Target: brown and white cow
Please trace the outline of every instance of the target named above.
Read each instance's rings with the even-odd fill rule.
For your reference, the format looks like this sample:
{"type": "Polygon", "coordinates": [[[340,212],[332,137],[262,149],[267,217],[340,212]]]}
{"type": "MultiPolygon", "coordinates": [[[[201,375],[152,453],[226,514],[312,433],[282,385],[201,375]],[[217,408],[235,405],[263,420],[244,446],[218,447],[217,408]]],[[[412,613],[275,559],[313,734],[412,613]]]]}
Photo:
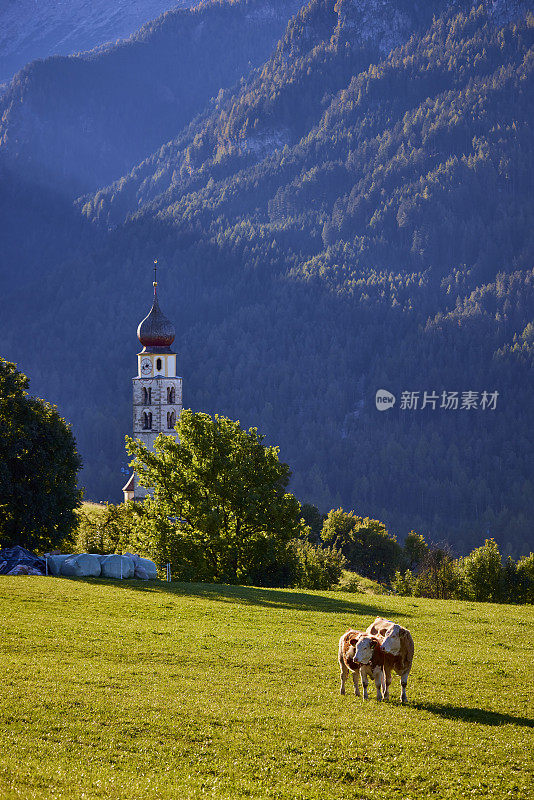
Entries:
{"type": "Polygon", "coordinates": [[[406,689],[408,677],[411,669],[414,655],[414,643],[410,632],[405,628],[384,618],[378,617],[366,630],[366,634],[378,638],[381,643],[381,650],[383,654],[383,665],[385,681],[384,699],[389,699],[389,687],[392,679],[391,674],[393,669],[401,678],[401,703],[407,703],[406,689]]]}
{"type": "Polygon", "coordinates": [[[345,682],[349,674],[352,673],[356,696],[360,697],[359,682],[359,675],[361,675],[363,688],[363,699],[368,700],[368,677],[374,677],[377,694],[377,701],[382,701],[382,687],[384,679],[383,664],[383,655],[381,650],[379,637],[372,636],[362,631],[349,630],[340,637],[338,656],[341,673],[341,694],[345,695],[345,682]]]}

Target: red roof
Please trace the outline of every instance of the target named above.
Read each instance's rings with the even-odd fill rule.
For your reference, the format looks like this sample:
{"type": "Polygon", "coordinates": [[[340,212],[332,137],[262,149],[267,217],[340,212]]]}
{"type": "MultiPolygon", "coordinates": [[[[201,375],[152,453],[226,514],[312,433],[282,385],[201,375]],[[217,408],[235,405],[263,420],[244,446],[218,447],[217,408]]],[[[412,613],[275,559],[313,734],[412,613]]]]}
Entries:
{"type": "Polygon", "coordinates": [[[124,492],[133,492],[134,490],[134,478],[135,472],[134,474],[133,472],[128,481],[125,485],[122,490],[124,492]]]}

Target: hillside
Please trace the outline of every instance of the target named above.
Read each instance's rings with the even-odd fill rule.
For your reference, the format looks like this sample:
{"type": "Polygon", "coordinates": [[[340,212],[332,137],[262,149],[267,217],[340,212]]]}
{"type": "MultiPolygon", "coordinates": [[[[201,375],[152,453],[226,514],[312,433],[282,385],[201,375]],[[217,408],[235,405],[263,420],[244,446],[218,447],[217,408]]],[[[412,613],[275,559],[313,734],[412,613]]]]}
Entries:
{"type": "Polygon", "coordinates": [[[151,260],[159,257],[162,307],[175,324],[185,406],[229,415],[265,432],[294,470],[292,486],[299,499],[316,503],[323,512],[336,505],[381,519],[401,538],[413,527],[464,552],[493,535],[504,553],[516,556],[533,549],[531,521],[534,510],[532,372],[533,272],[533,21],[522,3],[403,3],[314,0],[294,17],[264,63],[236,86],[223,91],[184,127],[120,180],[77,200],[84,231],[69,250],[47,256],[46,282],[28,253],[25,289],[14,279],[7,294],[5,353],[32,377],[33,390],[57,401],[73,425],[86,466],[83,479],[90,499],[119,498],[124,434],[131,430],[130,380],[135,368],[136,326],[149,309],[151,260]],[[375,392],[383,387],[396,394],[396,407],[382,415],[375,408],[375,392]],[[418,409],[402,409],[402,392],[420,392],[418,409]],[[458,392],[458,410],[441,408],[443,392],[458,392]],[[499,392],[495,410],[480,408],[483,392],[499,392]],[[460,409],[462,394],[476,391],[478,408],[460,409]],[[421,410],[425,391],[439,399],[421,410]]]}
{"type": "Polygon", "coordinates": [[[4,577],[0,584],[0,614],[7,619],[1,659],[4,688],[0,717],[0,794],[7,800],[22,796],[37,800],[60,799],[192,798],[208,793],[217,798],[344,799],[347,795],[372,800],[380,790],[392,798],[455,800],[463,795],[479,799],[529,796],[532,714],[531,671],[525,675],[525,691],[517,691],[517,677],[531,661],[532,607],[507,606],[331,593],[283,591],[204,584],[149,584],[4,577]],[[350,627],[365,628],[379,613],[410,627],[417,651],[408,685],[408,706],[399,706],[400,684],[395,675],[390,701],[377,705],[372,687],[369,702],[356,698],[348,685],[346,697],[339,697],[338,638],[350,627]],[[302,658],[313,639],[313,657],[302,658]],[[519,624],[520,636],[509,636],[519,624]]]}
{"type": "Polygon", "coordinates": [[[148,21],[175,6],[192,5],[192,2],[171,0],[114,0],[113,4],[106,0],[77,0],[66,3],[59,0],[47,0],[37,3],[33,0],[6,0],[0,7],[0,82],[10,80],[14,74],[28,62],[53,55],[67,55],[91,49],[129,36],[148,21]]]}
{"type": "MultiPolygon", "coordinates": [[[[161,149],[110,188],[101,190],[84,209],[85,213],[109,225],[121,222],[128,213],[150,204],[149,214],[168,207],[180,197],[197,191],[212,179],[234,175],[241,181],[240,169],[260,163],[266,158],[288,146],[297,144],[323,116],[327,104],[338,90],[345,88],[351,77],[406,40],[414,30],[423,30],[432,19],[432,15],[447,8],[449,0],[434,0],[430,3],[407,2],[402,4],[389,0],[378,4],[371,0],[361,5],[342,0],[335,4],[329,0],[312,0],[289,23],[285,34],[266,63],[235,92],[219,95],[215,108],[198,118],[176,139],[161,149]]],[[[248,209],[249,193],[245,192],[240,196],[241,206],[248,209]]]]}
{"type": "Polygon", "coordinates": [[[25,177],[53,183],[69,197],[96,188],[117,178],[170,138],[204,108],[211,96],[232,85],[266,58],[299,4],[299,0],[244,0],[233,2],[219,1],[201,3],[197,8],[172,10],[149,22],[128,39],[104,49],[67,57],[58,56],[29,64],[15,76],[0,101],[0,156],[25,177]]]}

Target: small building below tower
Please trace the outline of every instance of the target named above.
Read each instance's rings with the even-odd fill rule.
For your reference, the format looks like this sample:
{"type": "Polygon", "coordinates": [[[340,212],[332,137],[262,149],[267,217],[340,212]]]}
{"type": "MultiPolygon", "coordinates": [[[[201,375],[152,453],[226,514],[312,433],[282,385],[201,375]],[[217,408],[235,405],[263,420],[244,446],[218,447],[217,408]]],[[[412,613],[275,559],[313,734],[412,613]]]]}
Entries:
{"type": "Polygon", "coordinates": [[[134,496],[134,485],[135,473],[132,473],[128,481],[125,485],[122,490],[124,495],[124,501],[125,503],[131,500],[133,500],[134,496]]]}

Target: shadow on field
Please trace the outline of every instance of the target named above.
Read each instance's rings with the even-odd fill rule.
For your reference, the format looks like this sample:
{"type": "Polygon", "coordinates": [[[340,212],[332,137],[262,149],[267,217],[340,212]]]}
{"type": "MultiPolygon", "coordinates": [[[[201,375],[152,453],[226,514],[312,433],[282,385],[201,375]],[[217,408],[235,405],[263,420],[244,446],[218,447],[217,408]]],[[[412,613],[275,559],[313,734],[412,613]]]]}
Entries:
{"type": "MultiPolygon", "coordinates": [[[[375,615],[389,615],[394,612],[383,606],[378,607],[366,600],[362,602],[358,600],[348,601],[333,597],[327,597],[296,590],[288,590],[238,586],[224,584],[161,582],[148,584],[142,581],[115,581],[114,585],[123,589],[148,593],[160,593],[168,596],[205,598],[217,601],[274,608],[342,614],[375,615]]],[[[100,582],[97,578],[90,582],[100,582]]],[[[101,581],[109,585],[110,581],[101,581]]],[[[358,597],[368,597],[362,594],[358,597]]],[[[408,616],[405,612],[403,616],[408,616]]]]}
{"type": "Polygon", "coordinates": [[[447,719],[452,719],[481,724],[496,726],[506,724],[511,724],[523,727],[534,727],[534,719],[530,718],[513,716],[509,714],[489,711],[478,708],[458,707],[447,704],[429,703],[422,703],[416,702],[412,706],[419,710],[427,711],[438,715],[447,719]]]}

